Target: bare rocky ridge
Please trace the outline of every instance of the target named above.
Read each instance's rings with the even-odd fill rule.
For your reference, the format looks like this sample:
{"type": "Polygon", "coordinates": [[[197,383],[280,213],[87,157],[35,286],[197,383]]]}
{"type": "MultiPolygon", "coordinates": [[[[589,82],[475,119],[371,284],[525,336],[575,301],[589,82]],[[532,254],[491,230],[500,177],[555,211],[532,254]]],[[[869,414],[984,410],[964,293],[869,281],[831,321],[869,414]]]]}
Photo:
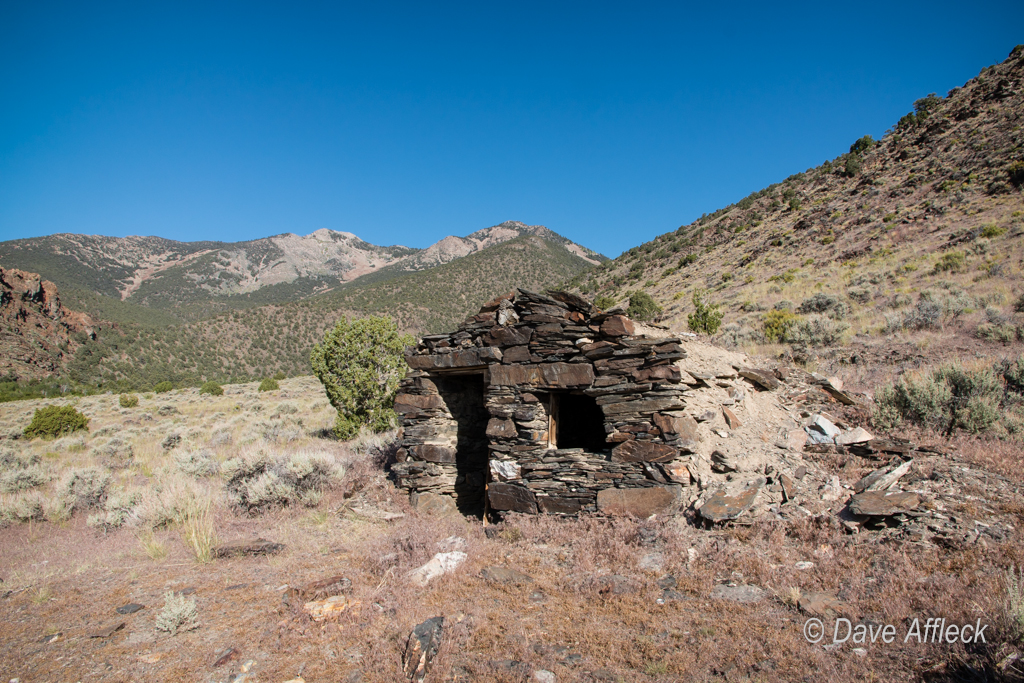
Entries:
{"type": "Polygon", "coordinates": [[[121,238],[68,234],[0,242],[0,261],[9,266],[30,267],[64,286],[75,286],[149,306],[170,307],[211,298],[251,294],[275,285],[291,285],[275,298],[285,301],[320,293],[370,274],[381,273],[380,279],[432,268],[523,235],[535,235],[563,246],[567,251],[594,265],[601,257],[541,226],[529,226],[517,221],[508,221],[463,237],[450,236],[423,250],[399,246],[382,247],[367,243],[352,233],[321,229],[304,236],[289,233],[240,243],[202,242],[185,243],[154,237],[129,237],[121,238]]]}
{"type": "Polygon", "coordinates": [[[58,371],[81,343],[74,335],[81,332],[88,337],[94,336],[94,324],[88,315],[66,310],[61,303],[56,286],[52,282],[42,280],[38,274],[0,267],[0,348],[4,349],[0,357],[0,373],[23,380],[40,378],[58,371]]]}

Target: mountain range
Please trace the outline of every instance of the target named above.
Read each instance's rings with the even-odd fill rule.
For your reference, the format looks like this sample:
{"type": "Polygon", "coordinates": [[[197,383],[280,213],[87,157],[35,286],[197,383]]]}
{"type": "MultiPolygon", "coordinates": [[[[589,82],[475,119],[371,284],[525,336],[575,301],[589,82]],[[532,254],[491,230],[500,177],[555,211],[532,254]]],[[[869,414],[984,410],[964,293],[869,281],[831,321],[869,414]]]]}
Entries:
{"type": "MultiPolygon", "coordinates": [[[[380,282],[433,268],[523,236],[536,236],[557,245],[580,260],[581,267],[600,263],[604,257],[541,226],[509,221],[461,237],[449,236],[424,249],[369,244],[352,233],[321,229],[304,236],[285,234],[238,243],[210,242],[179,242],[158,237],[131,236],[122,238],[62,233],[48,236],[0,242],[0,264],[38,273],[58,286],[70,305],[94,310],[96,295],[164,312],[180,320],[195,320],[221,310],[292,301],[328,292],[347,285],[380,282]]],[[[103,318],[103,310],[88,311],[103,318]]]]}

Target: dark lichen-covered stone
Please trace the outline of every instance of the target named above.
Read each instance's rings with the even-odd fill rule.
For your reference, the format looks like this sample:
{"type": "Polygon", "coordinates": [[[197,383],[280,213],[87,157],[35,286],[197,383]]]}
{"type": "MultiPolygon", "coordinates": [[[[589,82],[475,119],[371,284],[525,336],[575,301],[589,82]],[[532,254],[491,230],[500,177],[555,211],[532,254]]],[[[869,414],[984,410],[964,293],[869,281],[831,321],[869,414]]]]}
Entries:
{"type": "Polygon", "coordinates": [[[499,349],[491,347],[478,347],[455,351],[451,353],[430,355],[418,355],[408,356],[406,360],[411,368],[426,370],[442,370],[450,368],[462,368],[484,366],[502,361],[502,354],[499,349]]]}
{"type": "Polygon", "coordinates": [[[492,510],[503,511],[510,511],[535,514],[539,511],[535,494],[527,488],[513,484],[495,483],[489,483],[487,492],[489,505],[492,510]]]}

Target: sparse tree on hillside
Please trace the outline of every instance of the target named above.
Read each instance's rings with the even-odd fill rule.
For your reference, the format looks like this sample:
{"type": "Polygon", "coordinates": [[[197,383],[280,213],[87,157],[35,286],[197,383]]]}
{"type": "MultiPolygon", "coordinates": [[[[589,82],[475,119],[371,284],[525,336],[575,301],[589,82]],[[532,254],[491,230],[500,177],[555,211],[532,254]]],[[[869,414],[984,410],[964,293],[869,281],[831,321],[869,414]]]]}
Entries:
{"type": "Polygon", "coordinates": [[[334,430],[339,438],[347,439],[355,436],[363,425],[374,431],[384,431],[396,425],[393,403],[399,381],[404,373],[403,349],[414,342],[411,336],[399,334],[393,321],[385,317],[369,317],[350,321],[343,318],[325,336],[322,344],[315,345],[311,353],[312,369],[324,386],[330,402],[338,412],[334,430]]]}

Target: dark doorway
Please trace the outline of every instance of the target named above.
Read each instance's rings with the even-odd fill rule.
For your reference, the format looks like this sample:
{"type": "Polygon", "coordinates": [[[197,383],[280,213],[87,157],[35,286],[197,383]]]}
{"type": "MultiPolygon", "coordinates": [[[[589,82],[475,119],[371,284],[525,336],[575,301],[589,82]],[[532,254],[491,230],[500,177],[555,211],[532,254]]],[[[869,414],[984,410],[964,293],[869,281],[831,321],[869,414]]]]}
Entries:
{"type": "Polygon", "coordinates": [[[488,462],[488,441],[486,431],[489,415],[484,404],[484,384],[482,374],[470,374],[434,378],[439,393],[456,422],[457,446],[456,458],[457,476],[455,487],[455,498],[458,509],[465,515],[483,515],[486,478],[488,462]]]}
{"type": "Polygon", "coordinates": [[[607,446],[604,425],[604,415],[594,398],[582,394],[566,393],[551,393],[551,413],[553,424],[554,445],[559,449],[572,448],[582,448],[587,451],[595,452],[604,450],[607,446]]]}

